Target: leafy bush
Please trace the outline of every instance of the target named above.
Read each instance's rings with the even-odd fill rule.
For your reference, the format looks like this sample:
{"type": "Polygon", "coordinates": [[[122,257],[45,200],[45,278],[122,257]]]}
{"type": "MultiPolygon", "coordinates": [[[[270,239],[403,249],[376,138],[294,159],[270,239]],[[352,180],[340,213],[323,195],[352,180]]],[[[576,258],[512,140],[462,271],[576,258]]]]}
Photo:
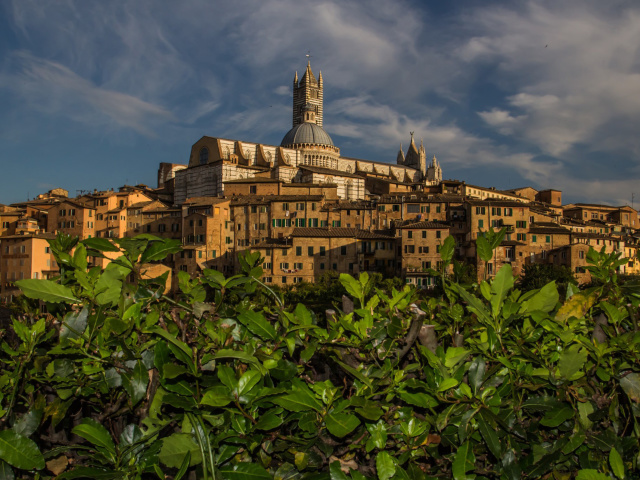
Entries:
{"type": "MultiPolygon", "coordinates": [[[[17,282],[26,296],[45,302],[49,315],[30,307],[13,320],[14,342],[8,334],[2,344],[0,386],[0,478],[129,478],[314,479],[537,478],[541,477],[594,479],[631,476],[638,467],[640,426],[639,287],[635,284],[618,285],[614,272],[617,259],[590,251],[592,275],[603,281],[597,286],[580,292],[570,285],[563,303],[553,282],[522,295],[507,264],[492,281],[465,287],[442,276],[443,297],[419,301],[415,291],[408,286],[386,293],[376,288],[368,275],[340,275],[340,283],[354,301],[342,309],[313,312],[302,304],[285,305],[278,293],[260,283],[259,255],[240,257],[243,274],[227,278],[215,270],[206,270],[195,280],[180,272],[181,299],[164,297],[164,278],[145,280],[143,265],[180,250],[177,242],[143,235],[132,239],[91,239],[78,243],[62,236],[51,244],[62,271],[58,280],[25,280],[17,282]],[[88,267],[87,257],[120,254],[105,270],[88,267]]],[[[452,261],[453,247],[446,242],[441,251],[445,266],[452,261]]]]}

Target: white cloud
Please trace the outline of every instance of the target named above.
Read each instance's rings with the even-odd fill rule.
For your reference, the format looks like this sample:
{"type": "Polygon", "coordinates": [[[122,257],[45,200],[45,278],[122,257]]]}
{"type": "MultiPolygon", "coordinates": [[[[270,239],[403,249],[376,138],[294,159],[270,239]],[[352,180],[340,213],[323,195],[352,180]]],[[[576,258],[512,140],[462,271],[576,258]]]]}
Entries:
{"type": "Polygon", "coordinates": [[[62,115],[79,122],[102,126],[106,123],[114,123],[122,127],[131,128],[144,135],[155,136],[152,127],[155,120],[169,121],[173,116],[163,107],[149,103],[132,96],[99,87],[79,76],[66,67],[55,62],[41,59],[24,52],[15,55],[20,70],[11,75],[3,75],[0,85],[18,94],[30,108],[49,114],[62,115]]]}

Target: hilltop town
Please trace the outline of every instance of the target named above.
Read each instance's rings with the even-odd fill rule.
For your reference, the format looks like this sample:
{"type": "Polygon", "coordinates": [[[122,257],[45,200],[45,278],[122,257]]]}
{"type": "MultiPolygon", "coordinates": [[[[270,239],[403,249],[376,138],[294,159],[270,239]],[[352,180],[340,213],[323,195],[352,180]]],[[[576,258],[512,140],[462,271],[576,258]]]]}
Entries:
{"type": "MultiPolygon", "coordinates": [[[[503,190],[443,178],[443,169],[434,155],[428,162],[424,143],[417,144],[412,131],[406,153],[401,146],[394,163],[343,157],[323,127],[323,74],[316,78],[309,63],[302,77],[294,76],[292,125],[279,146],[205,136],[193,144],[188,162],[159,165],[157,186],[135,185],[114,190],[85,192],[71,198],[68,191],[58,188],[21,203],[0,206],[0,296],[6,301],[19,293],[14,281],[27,278],[52,278],[60,272],[47,241],[60,232],[84,239],[132,237],[143,233],[182,241],[183,252],[169,257],[164,267],[172,271],[172,285],[177,285],[177,273],[182,270],[194,276],[207,267],[231,275],[239,269],[237,254],[246,250],[259,251],[264,258],[264,283],[282,285],[312,282],[326,271],[353,274],[368,271],[398,277],[423,289],[435,285],[429,269],[438,267],[440,246],[449,235],[455,239],[457,259],[473,265],[479,278],[491,277],[507,262],[518,275],[528,264],[566,265],[582,284],[591,280],[585,267],[588,248],[620,253],[629,260],[620,273],[638,274],[638,212],[632,207],[576,203],[563,205],[561,190],[526,187],[503,190]],[[490,228],[507,230],[491,262],[478,261],[476,238],[490,228]]],[[[104,266],[108,259],[93,258],[94,265],[104,266]]]]}

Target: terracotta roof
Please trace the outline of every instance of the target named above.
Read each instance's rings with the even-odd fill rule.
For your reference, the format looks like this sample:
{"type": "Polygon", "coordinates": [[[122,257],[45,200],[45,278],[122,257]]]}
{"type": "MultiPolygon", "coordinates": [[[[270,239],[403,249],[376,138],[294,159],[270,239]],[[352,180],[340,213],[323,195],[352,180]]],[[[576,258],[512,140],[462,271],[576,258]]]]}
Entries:
{"type": "Polygon", "coordinates": [[[145,206],[149,205],[155,202],[155,200],[149,200],[151,201],[142,202],[138,202],[133,204],[126,207],[128,209],[141,208],[145,206]]]}
{"type": "Polygon", "coordinates": [[[463,196],[452,194],[438,194],[418,192],[407,192],[409,193],[395,194],[385,194],[380,197],[379,203],[383,204],[400,203],[440,203],[463,202],[463,196]]]}
{"type": "Polygon", "coordinates": [[[224,198],[212,196],[201,196],[197,197],[192,197],[188,199],[182,204],[186,206],[213,205],[220,203],[224,203],[230,200],[228,198],[224,198]]]}
{"type": "Polygon", "coordinates": [[[443,222],[425,221],[419,221],[421,222],[408,223],[396,226],[396,228],[401,229],[446,229],[451,228],[449,224],[443,222]]]}
{"type": "Polygon", "coordinates": [[[231,197],[231,206],[250,205],[264,205],[275,202],[316,201],[318,202],[324,199],[324,195],[245,195],[237,197],[231,197]]]}
{"type": "Polygon", "coordinates": [[[326,227],[310,228],[298,227],[293,229],[291,237],[312,237],[335,238],[377,239],[391,240],[395,237],[388,235],[354,228],[334,227],[326,227]]]}
{"type": "Polygon", "coordinates": [[[473,206],[485,206],[508,207],[518,207],[529,206],[528,201],[526,202],[515,201],[499,199],[489,199],[479,200],[469,199],[468,203],[473,206]]]}
{"type": "Polygon", "coordinates": [[[292,248],[291,241],[288,237],[278,238],[269,237],[257,244],[252,246],[252,248],[292,248]]]}

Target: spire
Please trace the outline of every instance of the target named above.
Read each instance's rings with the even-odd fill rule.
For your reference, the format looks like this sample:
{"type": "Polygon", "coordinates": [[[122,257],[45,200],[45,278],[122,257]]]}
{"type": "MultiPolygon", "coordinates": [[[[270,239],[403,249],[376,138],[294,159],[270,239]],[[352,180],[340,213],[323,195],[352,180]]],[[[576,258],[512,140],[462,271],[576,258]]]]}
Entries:
{"type": "Polygon", "coordinates": [[[318,80],[319,86],[322,86],[323,84],[323,79],[321,69],[319,72],[318,80]]]}
{"type": "Polygon", "coordinates": [[[294,85],[296,85],[297,87],[298,81],[298,73],[296,70],[294,80],[294,85]]]}
{"type": "Polygon", "coordinates": [[[420,146],[420,151],[423,152],[425,151],[423,144],[423,140],[421,137],[420,146]]]}
{"type": "Polygon", "coordinates": [[[405,160],[405,158],[402,147],[402,143],[400,143],[400,148],[397,155],[397,164],[399,165],[403,165],[405,160]]]}

